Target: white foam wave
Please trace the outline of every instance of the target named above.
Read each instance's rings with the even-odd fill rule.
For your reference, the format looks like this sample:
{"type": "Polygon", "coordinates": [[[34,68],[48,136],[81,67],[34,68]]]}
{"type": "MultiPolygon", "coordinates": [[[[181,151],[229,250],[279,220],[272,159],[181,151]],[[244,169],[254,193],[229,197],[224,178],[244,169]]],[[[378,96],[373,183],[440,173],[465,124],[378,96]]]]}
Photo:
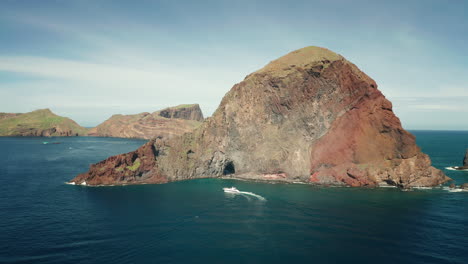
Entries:
{"type": "Polygon", "coordinates": [[[309,183],[297,181],[293,181],[292,183],[294,184],[298,184],[309,185],[309,183]]]}
{"type": "Polygon", "coordinates": [[[445,186],[441,188],[443,189],[442,190],[450,192],[468,192],[468,189],[454,188],[452,188],[445,186]]]}
{"type": "Polygon", "coordinates": [[[468,169],[456,169],[460,167],[454,166],[450,167],[446,167],[444,168],[448,170],[459,171],[468,171],[468,169]]]}
{"type": "Polygon", "coordinates": [[[414,189],[427,190],[433,189],[433,187],[428,187],[420,186],[417,186],[413,187],[414,189]]]}
{"type": "Polygon", "coordinates": [[[76,185],[76,183],[74,182],[65,182],[65,184],[72,185],[76,185]]]}

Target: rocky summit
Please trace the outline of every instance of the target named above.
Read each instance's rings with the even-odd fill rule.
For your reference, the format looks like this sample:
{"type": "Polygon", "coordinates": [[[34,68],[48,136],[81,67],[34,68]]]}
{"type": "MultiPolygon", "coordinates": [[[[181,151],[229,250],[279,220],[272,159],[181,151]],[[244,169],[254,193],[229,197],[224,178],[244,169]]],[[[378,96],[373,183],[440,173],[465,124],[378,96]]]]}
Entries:
{"type": "Polygon", "coordinates": [[[49,109],[40,109],[26,113],[0,113],[0,136],[83,136],[87,134],[87,129],[79,125],[74,121],[68,118],[56,115],[49,109]]]}
{"type": "Polygon", "coordinates": [[[202,112],[198,104],[193,104],[189,105],[181,105],[167,108],[151,113],[147,112],[133,115],[115,115],[96,127],[91,129],[88,134],[90,136],[114,137],[129,138],[138,138],[149,139],[157,137],[164,138],[168,138],[181,135],[194,129],[199,126],[204,119],[202,112]]]}
{"type": "Polygon", "coordinates": [[[271,181],[300,182],[331,185],[372,186],[392,185],[404,188],[418,186],[435,186],[450,180],[441,171],[431,166],[430,158],[417,147],[414,136],[403,129],[399,120],[392,110],[392,105],[377,88],[377,83],[343,57],[325,48],[307,47],[288,54],[270,63],[263,68],[249,75],[241,82],[235,85],[224,97],[215,113],[191,133],[165,140],[155,139],[133,152],[116,156],[91,166],[89,171],[74,178],[71,182],[78,184],[99,185],[120,184],[157,183],[208,177],[227,177],[271,181]]]}

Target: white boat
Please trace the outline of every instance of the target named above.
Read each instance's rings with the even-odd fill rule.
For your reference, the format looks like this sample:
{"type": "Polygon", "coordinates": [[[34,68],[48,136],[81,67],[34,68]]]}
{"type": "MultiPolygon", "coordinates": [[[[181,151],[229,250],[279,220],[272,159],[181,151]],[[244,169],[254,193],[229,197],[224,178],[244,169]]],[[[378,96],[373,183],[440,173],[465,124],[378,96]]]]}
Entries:
{"type": "Polygon", "coordinates": [[[240,193],[240,192],[237,188],[233,187],[229,188],[223,188],[224,192],[229,193],[240,193]]]}

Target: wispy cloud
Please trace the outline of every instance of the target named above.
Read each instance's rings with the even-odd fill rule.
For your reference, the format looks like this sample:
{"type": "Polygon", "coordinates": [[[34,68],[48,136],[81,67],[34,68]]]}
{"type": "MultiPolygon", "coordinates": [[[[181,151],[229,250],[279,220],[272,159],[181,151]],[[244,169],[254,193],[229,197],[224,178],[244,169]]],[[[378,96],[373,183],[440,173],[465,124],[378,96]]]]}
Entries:
{"type": "MultiPolygon", "coordinates": [[[[381,4],[356,1],[350,3],[339,1],[343,11],[337,10],[334,1],[305,2],[287,7],[279,1],[214,2],[210,4],[174,1],[152,2],[135,5],[126,2],[78,1],[68,2],[62,1],[42,9],[4,6],[0,11],[0,49],[0,74],[11,75],[8,82],[0,80],[0,111],[24,111],[46,107],[55,108],[79,121],[101,122],[114,112],[128,113],[153,110],[173,104],[199,102],[207,115],[215,110],[224,94],[237,82],[275,58],[295,49],[310,45],[324,46],[340,53],[356,64],[377,81],[381,90],[393,103],[398,114],[406,124],[415,124],[414,120],[422,120],[422,115],[445,113],[447,117],[467,111],[461,97],[468,96],[468,66],[463,58],[468,56],[464,50],[457,50],[448,42],[459,43],[463,23],[459,24],[456,34],[444,35],[448,40],[435,35],[448,32],[442,25],[443,32],[433,32],[443,20],[434,20],[434,24],[423,24],[425,18],[415,16],[422,10],[431,12],[425,5],[401,3],[381,4]],[[15,48],[15,44],[20,44],[21,48],[15,48]],[[4,26],[10,27],[1,32],[4,26]]],[[[466,23],[466,16],[457,16],[452,12],[448,17],[466,23]]],[[[436,12],[437,18],[443,18],[444,14],[436,12]]]]}
{"type": "Polygon", "coordinates": [[[416,104],[409,107],[422,110],[429,110],[434,111],[432,110],[439,111],[455,111],[459,112],[463,111],[464,112],[468,112],[468,106],[462,105],[458,105],[440,104],[416,104]]]}
{"type": "Polygon", "coordinates": [[[390,98],[392,101],[397,102],[399,107],[405,108],[409,108],[425,110],[440,110],[453,111],[468,110],[468,104],[465,103],[468,102],[468,95],[460,95],[455,96],[451,95],[444,96],[432,95],[434,96],[412,97],[398,97],[390,98]]]}
{"type": "MultiPolygon", "coordinates": [[[[245,61],[251,68],[234,63],[214,63],[216,54],[198,54],[189,50],[176,52],[169,50],[165,53],[160,49],[151,49],[150,42],[125,38],[120,39],[119,34],[115,34],[115,28],[121,28],[118,23],[99,28],[85,28],[81,25],[63,23],[47,18],[27,15],[13,18],[24,24],[62,36],[86,47],[80,49],[78,58],[67,59],[48,56],[0,56],[0,71],[39,77],[46,81],[19,80],[15,83],[0,83],[0,90],[8,94],[8,98],[15,98],[16,91],[23,90],[30,94],[40,90],[42,94],[36,93],[20,111],[28,111],[32,108],[50,107],[67,112],[71,109],[85,108],[102,109],[92,117],[78,114],[77,121],[98,123],[106,119],[109,111],[102,111],[106,107],[115,113],[131,113],[156,110],[160,108],[183,103],[200,103],[205,115],[210,115],[216,108],[225,92],[234,84],[256,67],[255,63],[245,61]]],[[[138,32],[131,33],[141,36],[148,36],[157,34],[156,30],[147,26],[134,25],[138,32]]],[[[3,111],[18,108],[17,104],[5,102],[3,111]]],[[[21,95],[21,101],[25,103],[25,97],[21,95]]]]}
{"type": "Polygon", "coordinates": [[[129,81],[154,81],[164,79],[171,79],[175,77],[174,74],[163,72],[159,69],[150,69],[145,70],[128,67],[124,67],[87,62],[39,57],[0,56],[0,71],[4,71],[17,72],[36,75],[44,77],[56,78],[65,80],[103,82],[110,81],[114,82],[129,81]]]}

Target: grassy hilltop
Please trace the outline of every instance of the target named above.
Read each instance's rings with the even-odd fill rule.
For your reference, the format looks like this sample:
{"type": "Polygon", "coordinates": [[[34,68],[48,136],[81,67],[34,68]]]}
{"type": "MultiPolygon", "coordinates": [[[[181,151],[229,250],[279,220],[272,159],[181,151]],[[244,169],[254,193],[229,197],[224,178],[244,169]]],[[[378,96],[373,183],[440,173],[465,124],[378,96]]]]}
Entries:
{"type": "Polygon", "coordinates": [[[68,118],[56,115],[49,109],[41,109],[26,113],[20,114],[0,113],[0,136],[79,136],[87,135],[87,129],[79,125],[74,121],[68,118]]]}

